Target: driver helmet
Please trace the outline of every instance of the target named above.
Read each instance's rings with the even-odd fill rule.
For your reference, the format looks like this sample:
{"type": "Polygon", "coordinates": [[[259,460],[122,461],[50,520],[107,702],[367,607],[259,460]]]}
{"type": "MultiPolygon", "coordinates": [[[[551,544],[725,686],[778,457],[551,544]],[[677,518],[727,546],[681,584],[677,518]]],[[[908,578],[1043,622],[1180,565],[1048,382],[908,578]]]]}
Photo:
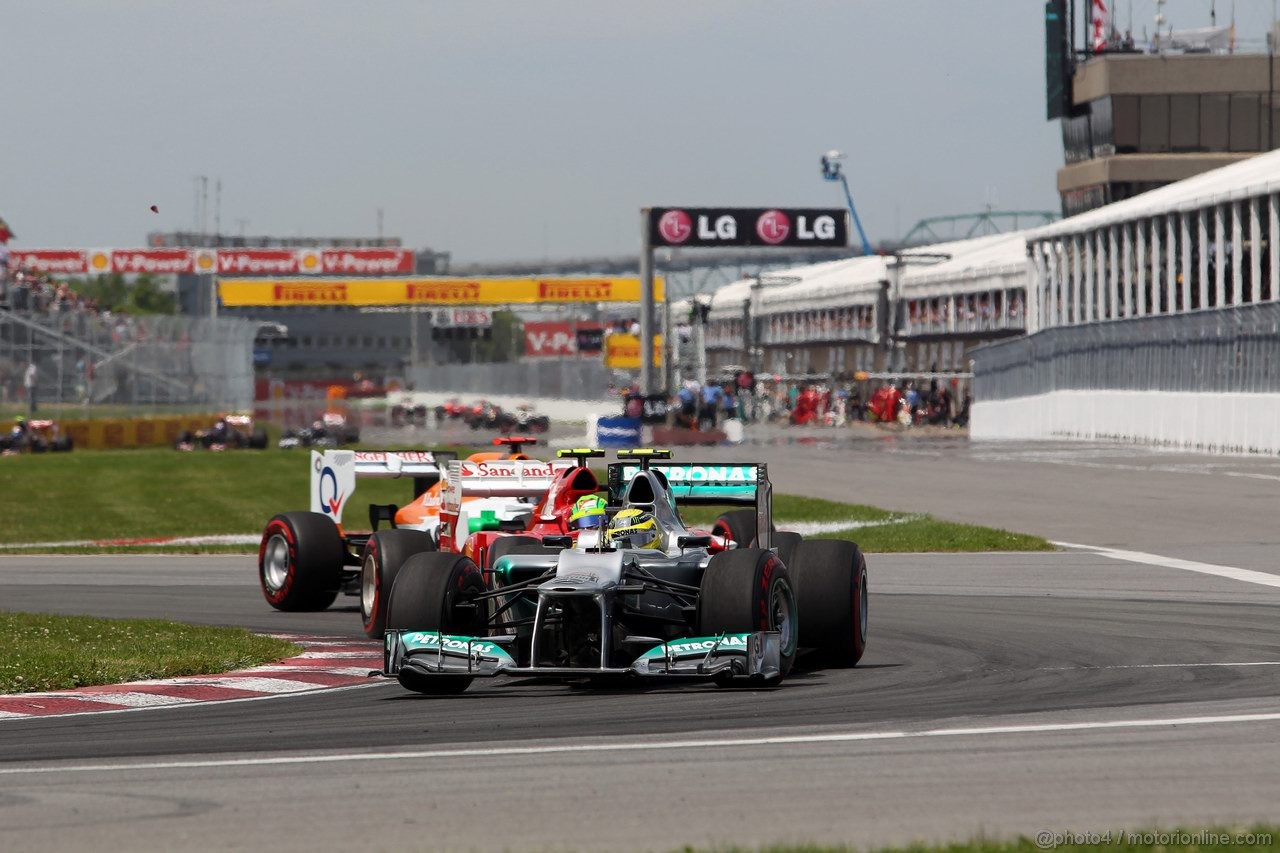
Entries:
{"type": "Polygon", "coordinates": [[[609,540],[628,539],[632,548],[655,549],[659,548],[660,532],[653,514],[639,508],[627,508],[617,513],[609,523],[608,534],[609,540]]]}
{"type": "Polygon", "coordinates": [[[570,517],[570,524],[575,529],[592,529],[604,526],[606,514],[606,502],[597,495],[587,495],[578,499],[573,506],[570,517]]]}

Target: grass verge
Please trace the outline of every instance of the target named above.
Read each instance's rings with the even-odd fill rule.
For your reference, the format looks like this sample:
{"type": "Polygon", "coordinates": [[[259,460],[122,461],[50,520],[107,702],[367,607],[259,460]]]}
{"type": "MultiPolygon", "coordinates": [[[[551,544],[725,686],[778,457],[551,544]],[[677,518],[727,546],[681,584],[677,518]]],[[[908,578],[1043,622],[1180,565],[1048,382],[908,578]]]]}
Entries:
{"type": "Polygon", "coordinates": [[[0,647],[6,650],[0,661],[0,694],[63,689],[147,679],[225,672],[260,665],[298,654],[300,646],[240,629],[186,625],[162,620],[117,620],[87,617],[7,612],[0,612],[0,647]]]}
{"type": "MultiPolygon", "coordinates": [[[[832,524],[846,521],[855,523],[847,529],[813,533],[808,538],[850,540],[858,543],[861,549],[870,553],[1018,551],[1053,551],[1055,547],[1043,538],[994,528],[945,521],[926,515],[896,513],[875,507],[792,495],[774,495],[774,515],[778,529],[787,529],[789,524],[807,523],[832,524]]],[[[684,514],[689,524],[710,525],[724,509],[715,507],[692,507],[684,514]]]]}
{"type": "MultiPolygon", "coordinates": [[[[305,451],[242,451],[182,453],[166,448],[14,456],[0,460],[0,493],[7,496],[4,525],[0,525],[0,543],[236,534],[259,531],[272,515],[287,510],[306,510],[309,506],[309,454],[305,451]]],[[[352,518],[358,520],[367,503],[406,503],[413,497],[411,480],[361,479],[352,518]]]]}
{"type": "MultiPolygon", "coordinates": [[[[1260,824],[1249,827],[1220,827],[1128,830],[1121,832],[1040,833],[1034,838],[1023,836],[1009,840],[976,839],[966,842],[943,844],[915,844],[901,847],[863,848],[870,853],[1035,853],[1050,849],[1058,853],[1096,853],[1138,851],[1213,853],[1247,853],[1276,850],[1275,839],[1280,839],[1280,825],[1260,824]]],[[[684,847],[678,853],[813,853],[856,853],[860,848],[838,845],[783,844],[758,848],[728,847],[704,848],[684,847]]]]}
{"type": "MultiPolygon", "coordinates": [[[[273,514],[309,507],[309,454],[304,451],[230,451],[222,453],[181,453],[165,448],[6,457],[0,464],[0,493],[15,497],[6,508],[6,523],[0,527],[0,544],[204,536],[258,532],[273,514]]],[[[905,515],[870,506],[781,494],[774,497],[774,514],[780,528],[801,522],[831,525],[850,521],[851,528],[811,534],[817,537],[851,539],[870,552],[1054,550],[1041,538],[978,526],[947,522],[925,515],[905,515]]],[[[361,479],[348,515],[358,528],[367,503],[406,503],[412,495],[409,480],[361,479]]],[[[253,545],[112,545],[57,548],[59,553],[250,553],[253,545]]],[[[709,526],[723,509],[691,506],[684,514],[691,525],[709,526]]],[[[48,553],[48,547],[1,553],[48,553]]]]}

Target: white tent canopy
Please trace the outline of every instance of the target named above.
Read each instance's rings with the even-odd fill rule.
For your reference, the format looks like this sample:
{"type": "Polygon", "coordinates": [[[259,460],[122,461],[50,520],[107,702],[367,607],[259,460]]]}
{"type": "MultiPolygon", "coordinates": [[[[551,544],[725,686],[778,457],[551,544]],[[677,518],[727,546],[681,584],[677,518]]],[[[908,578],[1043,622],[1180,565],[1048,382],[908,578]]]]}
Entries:
{"type": "MultiPolygon", "coordinates": [[[[1025,286],[1027,277],[1025,232],[992,235],[916,248],[902,252],[906,261],[901,268],[901,283],[905,293],[917,293],[923,297],[1025,286]]],[[[883,283],[890,281],[894,257],[875,255],[822,263],[769,273],[759,296],[759,311],[761,315],[831,309],[876,304],[883,283]],[[768,278],[797,278],[793,283],[769,286],[768,278]]],[[[712,319],[741,317],[744,302],[750,299],[754,279],[741,279],[717,290],[712,299],[712,319]]]]}
{"type": "Polygon", "coordinates": [[[924,267],[907,266],[901,280],[904,296],[923,298],[1026,287],[1028,279],[1026,232],[1015,232],[989,236],[951,245],[955,248],[950,259],[924,267]]]}
{"type": "Polygon", "coordinates": [[[1026,232],[1028,243],[1052,238],[1083,233],[1148,217],[1192,211],[1215,205],[1273,193],[1280,191],[1280,150],[1262,154],[1117,202],[1026,232]]]}

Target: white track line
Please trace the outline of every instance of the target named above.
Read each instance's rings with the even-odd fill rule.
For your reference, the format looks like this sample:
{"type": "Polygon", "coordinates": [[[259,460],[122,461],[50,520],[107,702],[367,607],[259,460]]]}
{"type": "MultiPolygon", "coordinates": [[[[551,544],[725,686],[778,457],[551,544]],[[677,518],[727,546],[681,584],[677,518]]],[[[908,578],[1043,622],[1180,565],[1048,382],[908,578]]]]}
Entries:
{"type": "Polygon", "coordinates": [[[1226,668],[1249,667],[1267,667],[1280,666],[1280,661],[1244,661],[1242,662],[1204,662],[1182,663],[1129,664],[1086,666],[1048,667],[1037,668],[1036,671],[1051,672],[1118,670],[1137,669],[1191,668],[1208,667],[1222,667],[1226,668]]]}
{"type": "Polygon", "coordinates": [[[69,772],[126,772],[142,770],[189,769],[321,764],[348,762],[395,761],[476,757],[504,757],[536,755],[633,752],[700,749],[727,749],[747,747],[859,742],[943,737],[1015,735],[1079,731],[1178,727],[1280,721],[1280,712],[1251,714],[1047,724],[854,733],[816,734],[725,739],[691,739],[630,743],[611,742],[520,747],[512,746],[463,749],[438,749],[407,752],[379,752],[257,758],[172,761],[125,764],[94,764],[0,768],[0,776],[24,775],[69,772]]]}
{"type": "Polygon", "coordinates": [[[1164,567],[1189,571],[1256,584],[1280,588],[1280,575],[1257,571],[1186,560],[1142,552],[1107,548],[1068,542],[1055,541],[1050,543],[1060,547],[1088,551],[1116,560],[1164,567]]]}

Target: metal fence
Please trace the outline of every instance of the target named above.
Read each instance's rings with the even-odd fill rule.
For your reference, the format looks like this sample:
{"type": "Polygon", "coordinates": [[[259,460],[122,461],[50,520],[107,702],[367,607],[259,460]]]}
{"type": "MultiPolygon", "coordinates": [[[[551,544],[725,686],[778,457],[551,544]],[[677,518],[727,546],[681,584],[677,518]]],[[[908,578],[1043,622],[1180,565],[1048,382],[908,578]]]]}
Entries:
{"type": "Polygon", "coordinates": [[[128,316],[53,308],[46,311],[0,310],[0,404],[12,412],[30,410],[33,396],[36,411],[58,413],[73,407],[90,414],[96,409],[125,408],[143,413],[189,409],[245,409],[253,400],[253,339],[258,324],[246,320],[155,316],[128,316]],[[35,366],[33,394],[27,388],[31,365],[35,366]]]}
{"type": "Polygon", "coordinates": [[[613,373],[596,359],[571,358],[567,359],[531,359],[519,362],[459,364],[416,367],[409,373],[417,391],[486,395],[508,395],[576,400],[602,400],[608,395],[610,383],[615,381],[613,373]]]}
{"type": "Polygon", "coordinates": [[[1060,390],[1145,390],[1152,391],[1266,393],[1280,392],[1280,303],[1270,302],[1225,309],[1052,328],[1024,338],[986,345],[974,351],[975,400],[990,401],[1025,397],[1060,390]]]}

